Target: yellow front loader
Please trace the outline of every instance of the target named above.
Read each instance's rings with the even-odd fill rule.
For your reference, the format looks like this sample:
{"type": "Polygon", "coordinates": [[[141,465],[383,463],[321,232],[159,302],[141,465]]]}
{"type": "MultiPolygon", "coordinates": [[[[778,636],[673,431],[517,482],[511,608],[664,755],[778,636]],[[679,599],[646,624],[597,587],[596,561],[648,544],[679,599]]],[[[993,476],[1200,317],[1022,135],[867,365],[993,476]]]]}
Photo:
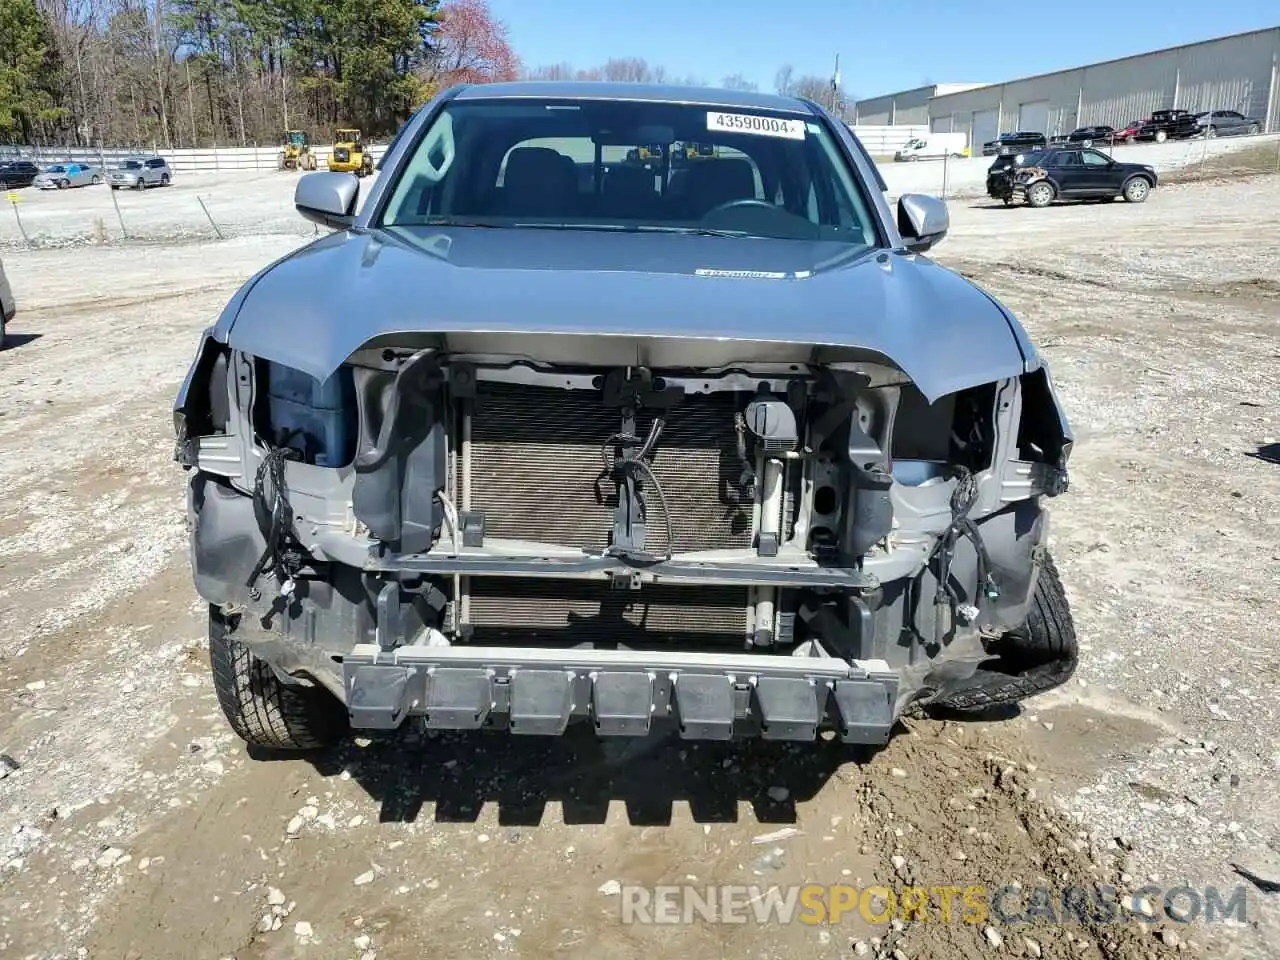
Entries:
{"type": "Polygon", "coordinates": [[[284,170],[289,169],[312,170],[316,169],[315,157],[311,152],[306,132],[298,130],[286,131],[284,146],[279,158],[279,169],[284,170]]]}
{"type": "Polygon", "coordinates": [[[373,158],[363,141],[361,131],[357,129],[338,129],[336,133],[336,141],[328,163],[328,170],[335,172],[349,172],[361,177],[372,174],[374,169],[373,158]]]}

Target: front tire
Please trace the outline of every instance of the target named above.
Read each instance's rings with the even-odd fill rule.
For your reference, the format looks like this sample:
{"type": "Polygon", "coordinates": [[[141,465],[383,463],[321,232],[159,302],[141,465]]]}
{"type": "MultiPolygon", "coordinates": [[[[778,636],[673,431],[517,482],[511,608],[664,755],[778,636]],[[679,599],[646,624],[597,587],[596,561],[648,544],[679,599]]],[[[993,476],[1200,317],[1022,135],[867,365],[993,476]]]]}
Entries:
{"type": "Polygon", "coordinates": [[[1168,138],[1168,132],[1161,130],[1154,133],[1154,139],[1156,143],[1164,143],[1168,138]]]}
{"type": "Polygon", "coordinates": [[[1031,207],[1040,208],[1050,206],[1055,196],[1055,188],[1048,182],[1043,180],[1029,186],[1026,191],[1027,202],[1031,207]]]}
{"type": "Polygon", "coordinates": [[[997,706],[1014,703],[1061,686],[1072,678],[1078,663],[1079,649],[1069,602],[1052,556],[1047,554],[1037,582],[1026,625],[1007,634],[992,648],[998,659],[979,669],[965,689],[931,705],[962,712],[984,711],[997,706]]]}
{"type": "Polygon", "coordinates": [[[1150,191],[1150,185],[1146,179],[1140,176],[1135,176],[1125,183],[1122,189],[1122,195],[1127,202],[1134,203],[1143,203],[1147,198],[1150,191]]]}
{"type": "Polygon", "coordinates": [[[171,181],[170,175],[166,173],[162,175],[160,182],[161,186],[169,186],[171,181]]]}
{"type": "Polygon", "coordinates": [[[281,682],[267,663],[255,657],[245,645],[234,636],[236,618],[227,619],[212,605],[208,611],[210,660],[215,691],[222,710],[234,732],[248,744],[269,749],[298,751],[324,749],[337,744],[348,730],[346,711],[332,695],[321,687],[293,687],[281,682]]]}

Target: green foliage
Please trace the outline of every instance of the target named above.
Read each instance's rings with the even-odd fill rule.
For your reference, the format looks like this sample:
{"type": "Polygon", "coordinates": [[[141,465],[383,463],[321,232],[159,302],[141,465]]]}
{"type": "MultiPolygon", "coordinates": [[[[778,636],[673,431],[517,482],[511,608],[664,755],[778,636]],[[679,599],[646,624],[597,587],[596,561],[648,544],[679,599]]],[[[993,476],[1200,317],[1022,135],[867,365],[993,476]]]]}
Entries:
{"type": "Polygon", "coordinates": [[[439,0],[176,0],[173,21],[185,46],[203,58],[218,73],[235,75],[249,69],[288,72],[290,82],[313,102],[320,126],[352,123],[373,134],[394,130],[412,107],[420,85],[413,72],[430,56],[430,41],[438,16],[439,0]]]}
{"type": "Polygon", "coordinates": [[[0,138],[29,140],[36,120],[56,120],[65,112],[55,102],[59,82],[58,67],[47,23],[38,10],[34,0],[0,0],[0,138]]]}

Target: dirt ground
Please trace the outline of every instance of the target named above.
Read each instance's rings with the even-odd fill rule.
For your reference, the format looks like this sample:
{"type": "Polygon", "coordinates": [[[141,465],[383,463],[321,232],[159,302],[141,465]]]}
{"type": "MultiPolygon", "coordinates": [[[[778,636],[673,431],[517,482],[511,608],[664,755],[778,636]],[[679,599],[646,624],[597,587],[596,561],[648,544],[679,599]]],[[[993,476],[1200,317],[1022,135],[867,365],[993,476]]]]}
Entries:
{"type": "MultiPolygon", "coordinates": [[[[202,614],[186,569],[181,472],[173,462],[169,405],[202,329],[247,275],[305,240],[310,228],[273,219],[232,239],[2,252],[22,308],[0,365],[0,957],[162,958],[651,957],[1113,958],[1280,956],[1280,757],[1276,623],[1280,618],[1280,228],[1280,176],[1161,187],[1147,203],[1008,210],[970,199],[952,204],[953,232],[935,255],[993,291],[1019,313],[1050,362],[1077,435],[1070,492],[1053,505],[1053,549],[1072,601],[1084,656],[1075,681],[1004,718],[911,720],[883,751],[866,757],[828,742],[809,749],[768,746],[454,736],[358,740],[314,761],[250,755],[224,725],[209,682],[202,614]],[[1023,924],[1011,920],[870,922],[855,909],[835,923],[624,924],[627,885],[821,885],[1021,886],[1004,906],[1018,913],[1036,887],[1115,885],[1140,916],[1023,924]],[[1175,923],[1162,902],[1178,886],[1245,898],[1245,920],[1175,923]]],[[[228,184],[214,202],[247,224],[260,201],[228,184]]],[[[1187,916],[1187,891],[1172,912],[1187,916]]]]}

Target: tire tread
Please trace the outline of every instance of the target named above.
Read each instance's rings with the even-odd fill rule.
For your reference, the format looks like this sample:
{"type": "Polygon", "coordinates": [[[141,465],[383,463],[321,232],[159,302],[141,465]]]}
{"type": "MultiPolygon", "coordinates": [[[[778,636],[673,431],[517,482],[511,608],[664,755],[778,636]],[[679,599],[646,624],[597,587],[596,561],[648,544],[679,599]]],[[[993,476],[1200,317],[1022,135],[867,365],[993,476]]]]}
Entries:
{"type": "Polygon", "coordinates": [[[267,663],[253,656],[249,649],[235,637],[218,610],[209,608],[209,650],[214,687],[222,710],[234,732],[247,743],[265,748],[287,750],[316,750],[331,746],[340,739],[345,727],[345,713],[327,691],[313,687],[292,687],[280,682],[267,663]]]}
{"type": "Polygon", "coordinates": [[[1039,576],[1025,631],[1011,636],[1014,646],[1005,656],[1006,665],[1015,671],[1011,673],[981,668],[974,676],[972,686],[936,702],[938,706],[957,711],[980,711],[1016,702],[1061,686],[1071,679],[1078,664],[1078,643],[1065,589],[1052,557],[1047,555],[1039,576]]]}

